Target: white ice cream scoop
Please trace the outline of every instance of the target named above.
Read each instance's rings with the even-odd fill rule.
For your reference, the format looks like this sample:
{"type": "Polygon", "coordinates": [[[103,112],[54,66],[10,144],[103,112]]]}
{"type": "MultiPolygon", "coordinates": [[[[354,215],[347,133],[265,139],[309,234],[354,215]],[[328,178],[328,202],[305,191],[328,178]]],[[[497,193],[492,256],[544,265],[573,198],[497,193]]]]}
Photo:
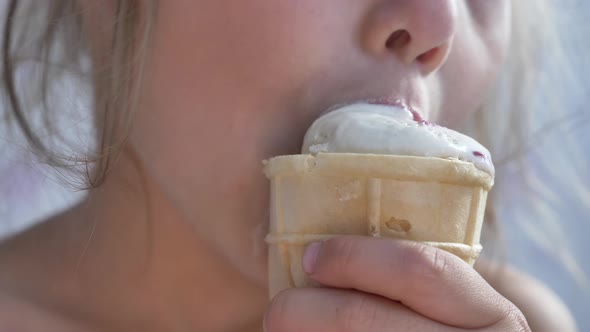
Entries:
{"type": "Polygon", "coordinates": [[[455,159],[472,163],[479,169],[494,177],[494,168],[489,151],[475,140],[467,136],[447,128],[424,121],[418,114],[405,107],[365,103],[356,103],[341,107],[326,114],[317,119],[308,130],[305,136],[302,153],[307,154],[330,153],[355,153],[416,156],[421,157],[434,157],[446,159],[455,159]]]}

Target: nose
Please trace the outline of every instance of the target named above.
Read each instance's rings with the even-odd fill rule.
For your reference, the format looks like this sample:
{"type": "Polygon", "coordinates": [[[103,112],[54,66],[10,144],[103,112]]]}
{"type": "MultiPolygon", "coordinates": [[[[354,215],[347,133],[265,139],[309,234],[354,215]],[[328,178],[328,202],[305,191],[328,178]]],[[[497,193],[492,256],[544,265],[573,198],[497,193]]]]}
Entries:
{"type": "Polygon", "coordinates": [[[457,16],[456,0],[382,0],[369,12],[365,26],[362,33],[362,39],[364,46],[369,53],[379,57],[394,55],[407,65],[417,65],[424,74],[428,74],[437,70],[445,61],[448,55],[455,32],[457,16]]]}

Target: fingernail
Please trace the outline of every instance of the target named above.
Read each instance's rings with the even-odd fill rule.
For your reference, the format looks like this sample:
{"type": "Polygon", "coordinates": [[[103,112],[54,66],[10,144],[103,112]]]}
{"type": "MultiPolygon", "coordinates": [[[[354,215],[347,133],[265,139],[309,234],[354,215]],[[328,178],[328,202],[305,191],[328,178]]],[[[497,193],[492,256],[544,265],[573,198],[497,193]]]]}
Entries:
{"type": "Polygon", "coordinates": [[[321,242],[314,242],[309,244],[306,249],[302,258],[302,263],[303,269],[306,273],[310,274],[314,273],[318,256],[321,246],[321,242]]]}

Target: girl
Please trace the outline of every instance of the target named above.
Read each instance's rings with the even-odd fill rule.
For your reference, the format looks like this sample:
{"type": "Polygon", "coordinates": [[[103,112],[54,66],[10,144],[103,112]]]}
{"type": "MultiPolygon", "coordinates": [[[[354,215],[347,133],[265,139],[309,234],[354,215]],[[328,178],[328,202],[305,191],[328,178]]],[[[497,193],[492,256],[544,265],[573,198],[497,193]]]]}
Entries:
{"type": "MultiPolygon", "coordinates": [[[[456,129],[478,121],[475,137],[487,144],[495,133],[487,130],[510,118],[508,112],[522,113],[530,71],[525,71],[536,40],[525,33],[543,33],[543,29],[531,26],[538,19],[530,2],[502,0],[327,0],[271,1],[196,0],[192,1],[83,0],[23,1],[8,1],[3,53],[5,94],[11,114],[37,152],[55,166],[64,166],[64,160],[51,153],[51,145],[25,114],[26,96],[16,83],[16,58],[34,54],[47,65],[41,73],[39,96],[51,97],[50,85],[62,70],[78,69],[77,75],[91,84],[97,152],[86,155],[89,195],[82,203],[3,243],[0,249],[0,330],[30,331],[356,331],[530,331],[572,331],[576,328],[566,308],[552,293],[531,278],[508,268],[501,277],[494,277],[489,264],[482,262],[479,273],[448,253],[415,243],[346,236],[307,247],[303,268],[326,288],[286,290],[268,304],[266,290],[266,253],[263,240],[267,220],[268,184],[261,172],[261,161],[275,155],[297,153],[306,129],[321,112],[335,104],[370,98],[394,98],[420,110],[428,120],[456,129]],[[501,95],[515,105],[492,108],[501,95]],[[501,68],[509,68],[503,74],[513,79],[501,81],[501,68]],[[507,97],[504,91],[516,91],[518,98],[507,97]],[[50,66],[58,60],[66,66],[50,66]]],[[[548,4],[537,0],[534,5],[549,12],[548,4]]]]}

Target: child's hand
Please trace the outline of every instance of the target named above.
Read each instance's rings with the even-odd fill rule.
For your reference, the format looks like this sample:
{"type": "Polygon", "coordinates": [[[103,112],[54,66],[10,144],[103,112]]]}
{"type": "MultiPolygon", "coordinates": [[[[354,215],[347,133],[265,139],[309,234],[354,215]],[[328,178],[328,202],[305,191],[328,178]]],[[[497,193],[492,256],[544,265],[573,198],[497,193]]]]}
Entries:
{"type": "Polygon", "coordinates": [[[302,288],[283,291],[274,298],[265,316],[265,331],[274,332],[319,331],[325,332],[338,331],[456,331],[463,329],[493,331],[531,331],[524,317],[518,308],[494,290],[474,269],[457,257],[444,251],[415,242],[361,237],[341,237],[310,245],[307,249],[303,261],[304,268],[313,279],[323,284],[327,288],[302,288]]]}

